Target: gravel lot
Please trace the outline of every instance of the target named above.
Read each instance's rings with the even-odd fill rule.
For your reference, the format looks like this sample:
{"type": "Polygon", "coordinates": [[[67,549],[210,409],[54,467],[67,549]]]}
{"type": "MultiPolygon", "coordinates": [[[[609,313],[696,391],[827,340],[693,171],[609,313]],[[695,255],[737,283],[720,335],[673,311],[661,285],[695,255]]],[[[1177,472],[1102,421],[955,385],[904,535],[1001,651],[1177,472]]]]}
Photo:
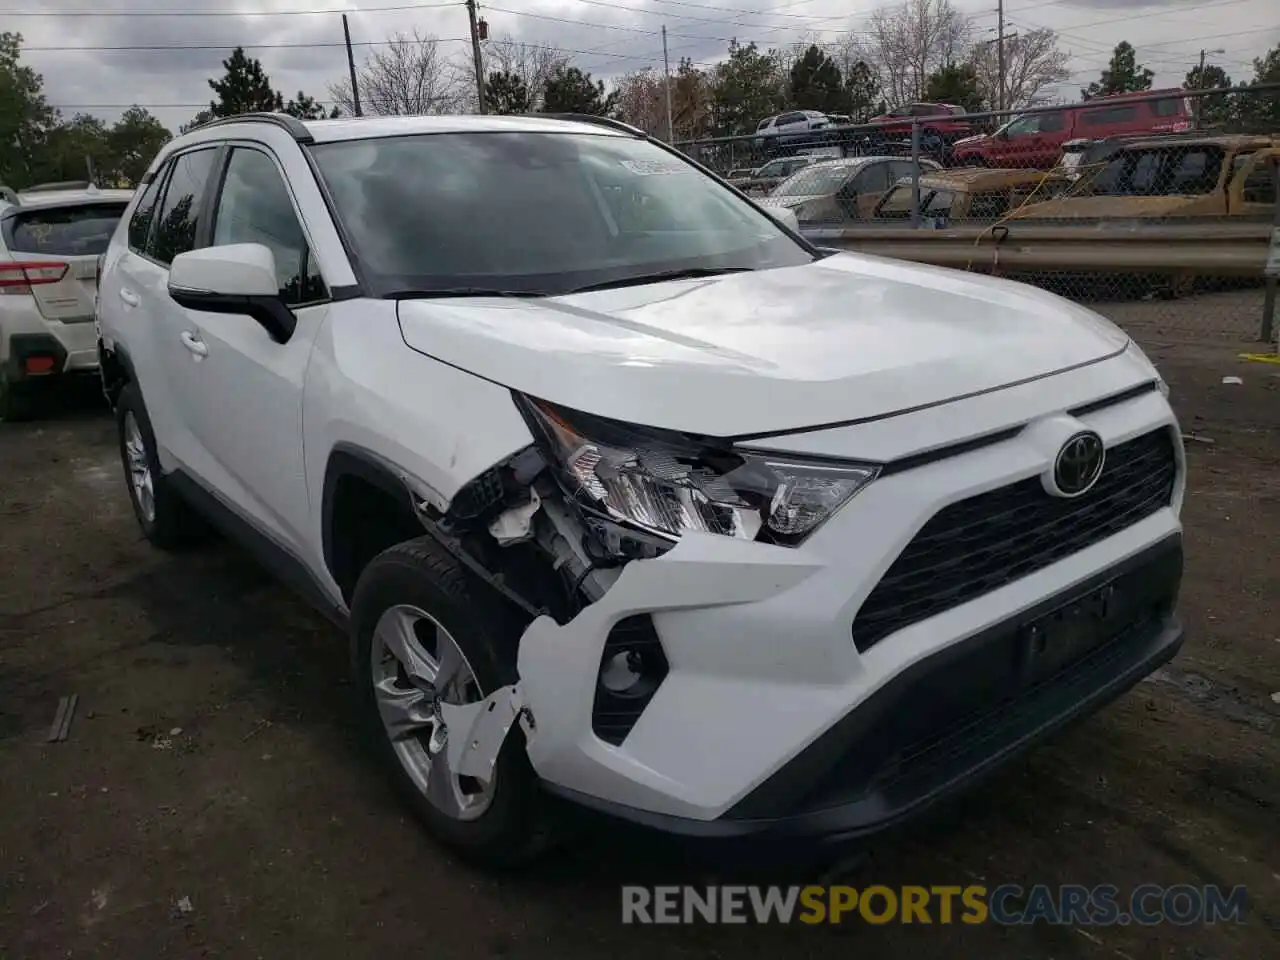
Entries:
{"type": "Polygon", "coordinates": [[[236,550],[221,544],[175,558],[157,554],[141,540],[126,500],[111,419],[89,389],[41,422],[0,428],[0,958],[371,957],[395,956],[651,957],[873,956],[1008,958],[1234,958],[1280,956],[1280,702],[1280,460],[1280,367],[1237,361],[1238,347],[1219,343],[1155,342],[1151,350],[1171,384],[1186,431],[1214,441],[1190,443],[1191,491],[1185,515],[1189,554],[1182,609],[1189,640],[1174,664],[1106,710],[1017,763],[933,819],[875,847],[841,877],[850,884],[1076,883],[1247,884],[1252,905],[1244,925],[1138,928],[868,927],[857,922],[838,928],[622,927],[617,885],[662,880],[705,884],[709,878],[676,855],[594,832],[524,876],[498,879],[462,868],[432,845],[407,818],[354,739],[343,640],[236,550]],[[66,743],[45,743],[59,697],[75,692],[80,702],[66,743]]]}

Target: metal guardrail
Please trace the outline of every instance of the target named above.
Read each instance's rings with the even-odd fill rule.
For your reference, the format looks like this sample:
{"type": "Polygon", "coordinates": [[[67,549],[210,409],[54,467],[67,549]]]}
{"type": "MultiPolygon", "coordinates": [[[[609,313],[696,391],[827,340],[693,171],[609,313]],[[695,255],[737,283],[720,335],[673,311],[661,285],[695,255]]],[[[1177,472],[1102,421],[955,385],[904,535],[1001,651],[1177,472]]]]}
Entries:
{"type": "Polygon", "coordinates": [[[1208,221],[1198,218],[1194,224],[1144,223],[1133,221],[1058,222],[1010,221],[996,225],[968,224],[933,230],[913,229],[909,224],[891,225],[868,224],[827,229],[806,227],[803,234],[818,245],[891,257],[940,266],[989,272],[1020,271],[1071,273],[1185,275],[1254,278],[1262,276],[1273,226],[1265,221],[1208,221]]]}

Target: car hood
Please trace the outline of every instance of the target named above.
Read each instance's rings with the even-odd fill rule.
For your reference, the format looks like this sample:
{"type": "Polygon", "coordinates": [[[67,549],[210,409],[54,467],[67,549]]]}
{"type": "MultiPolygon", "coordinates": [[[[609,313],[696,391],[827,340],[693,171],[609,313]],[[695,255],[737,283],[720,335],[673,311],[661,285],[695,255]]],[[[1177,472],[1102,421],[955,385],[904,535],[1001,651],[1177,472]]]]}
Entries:
{"type": "Polygon", "coordinates": [[[981,134],[962,138],[953,141],[953,148],[962,145],[975,145],[987,142],[994,139],[988,135],[981,134]]]}
{"type": "Polygon", "coordinates": [[[403,336],[410,348],[510,388],[572,408],[623,421],[719,436],[791,431],[827,423],[873,418],[988,391],[1102,359],[1123,349],[1128,338],[1092,312],[1037,288],[967,273],[860,254],[842,253],[800,266],[546,298],[471,298],[401,301],[398,313],[403,336]]]}

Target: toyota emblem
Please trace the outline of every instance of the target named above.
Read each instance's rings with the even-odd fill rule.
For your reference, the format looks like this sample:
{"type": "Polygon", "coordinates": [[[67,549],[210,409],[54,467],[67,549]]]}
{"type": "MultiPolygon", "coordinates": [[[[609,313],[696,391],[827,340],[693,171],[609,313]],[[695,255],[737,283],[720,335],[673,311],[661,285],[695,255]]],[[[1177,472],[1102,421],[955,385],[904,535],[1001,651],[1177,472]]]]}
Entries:
{"type": "Polygon", "coordinates": [[[1102,472],[1105,460],[1105,449],[1101,436],[1091,431],[1084,431],[1071,436],[1063,445],[1056,458],[1052,475],[1055,492],[1062,497],[1076,497],[1088,492],[1096,483],[1102,472]]]}

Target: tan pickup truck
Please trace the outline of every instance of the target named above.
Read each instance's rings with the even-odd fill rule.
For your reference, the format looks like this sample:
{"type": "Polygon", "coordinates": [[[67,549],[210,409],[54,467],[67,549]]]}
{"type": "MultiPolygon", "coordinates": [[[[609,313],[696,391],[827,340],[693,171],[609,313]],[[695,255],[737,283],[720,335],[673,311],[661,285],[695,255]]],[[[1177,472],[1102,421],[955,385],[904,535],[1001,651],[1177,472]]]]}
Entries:
{"type": "MultiPolygon", "coordinates": [[[[1072,183],[1064,174],[1022,169],[978,168],[974,167],[926,173],[920,177],[919,209],[923,222],[933,221],[938,225],[970,220],[989,221],[1004,217],[1025,203],[1055,197],[1072,183]]],[[[912,215],[912,178],[903,178],[887,193],[875,209],[872,220],[906,220],[912,215]]]]}
{"type": "Polygon", "coordinates": [[[1154,138],[1129,142],[1094,170],[1084,172],[1068,195],[1024,206],[1014,216],[1018,219],[1084,220],[1150,218],[1270,216],[1275,203],[1275,186],[1272,180],[1271,161],[1280,151],[1280,144],[1274,136],[1223,135],[1200,137],[1154,138]]]}

